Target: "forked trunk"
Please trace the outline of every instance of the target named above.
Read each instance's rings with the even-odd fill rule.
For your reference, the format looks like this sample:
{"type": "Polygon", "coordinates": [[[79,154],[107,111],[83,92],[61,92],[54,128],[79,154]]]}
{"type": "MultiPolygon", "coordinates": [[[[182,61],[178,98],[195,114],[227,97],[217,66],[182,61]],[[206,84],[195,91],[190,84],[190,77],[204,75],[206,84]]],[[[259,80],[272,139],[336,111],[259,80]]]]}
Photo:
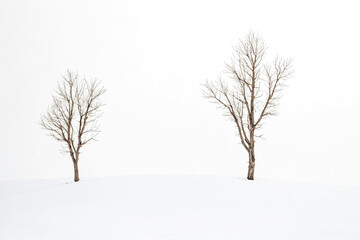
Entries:
{"type": "Polygon", "coordinates": [[[74,166],[74,181],[77,182],[79,181],[79,177],[78,162],[76,161],[73,162],[74,166]]]}
{"type": "Polygon", "coordinates": [[[254,175],[255,163],[255,159],[254,148],[251,148],[249,151],[249,159],[248,174],[247,179],[250,180],[254,180],[254,175]]]}

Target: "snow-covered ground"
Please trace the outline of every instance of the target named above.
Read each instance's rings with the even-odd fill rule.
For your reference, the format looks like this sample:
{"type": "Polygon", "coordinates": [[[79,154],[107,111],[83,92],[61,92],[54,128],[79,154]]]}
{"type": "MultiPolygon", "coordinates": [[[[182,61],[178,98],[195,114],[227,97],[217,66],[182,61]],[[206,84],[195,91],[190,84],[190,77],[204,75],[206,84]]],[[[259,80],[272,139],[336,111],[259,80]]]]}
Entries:
{"type": "Polygon", "coordinates": [[[132,240],[181,240],[206,240],[297,239],[360,239],[360,188],[287,182],[258,180],[252,181],[230,177],[208,176],[127,176],[107,178],[82,179],[78,184],[63,180],[42,180],[0,181],[0,240],[25,240],[29,239],[40,240],[68,240],[72,239],[97,240],[111,239],[132,240]]]}

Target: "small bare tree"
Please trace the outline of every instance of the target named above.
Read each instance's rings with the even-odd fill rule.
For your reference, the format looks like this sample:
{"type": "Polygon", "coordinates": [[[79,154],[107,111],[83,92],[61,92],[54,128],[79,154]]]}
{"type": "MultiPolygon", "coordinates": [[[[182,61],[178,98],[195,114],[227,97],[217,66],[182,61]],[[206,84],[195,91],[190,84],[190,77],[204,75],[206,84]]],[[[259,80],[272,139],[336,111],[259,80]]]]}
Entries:
{"type": "Polygon", "coordinates": [[[239,45],[233,49],[235,52],[230,64],[226,64],[226,73],[232,81],[225,83],[220,76],[217,82],[205,82],[204,96],[224,109],[227,116],[235,122],[237,130],[241,143],[248,153],[249,158],[249,162],[247,179],[254,180],[255,158],[255,139],[262,135],[256,135],[258,129],[262,128],[262,122],[267,116],[277,115],[276,108],[280,97],[280,93],[284,86],[284,81],[293,75],[292,64],[292,59],[285,59],[275,58],[272,64],[263,64],[263,60],[266,53],[266,47],[264,41],[259,35],[249,32],[245,39],[240,41],[239,45]]]}
{"type": "Polygon", "coordinates": [[[58,83],[58,86],[53,95],[53,103],[46,113],[41,116],[41,121],[40,123],[43,128],[49,131],[50,136],[63,143],[64,151],[70,153],[74,168],[74,180],[75,182],[79,181],[79,177],[78,162],[81,148],[88,143],[96,138],[99,132],[99,127],[98,120],[102,113],[100,109],[103,105],[99,98],[107,91],[100,85],[101,81],[95,80],[89,83],[85,78],[79,79],[78,74],[68,70],[61,83],[58,83]]]}

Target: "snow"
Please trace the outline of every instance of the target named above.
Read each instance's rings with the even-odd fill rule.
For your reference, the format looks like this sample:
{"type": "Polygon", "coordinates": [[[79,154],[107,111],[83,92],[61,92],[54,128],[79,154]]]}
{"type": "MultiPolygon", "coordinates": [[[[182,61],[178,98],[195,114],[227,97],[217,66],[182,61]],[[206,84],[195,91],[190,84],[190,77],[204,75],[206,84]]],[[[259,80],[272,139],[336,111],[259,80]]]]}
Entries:
{"type": "Polygon", "coordinates": [[[179,175],[171,176],[142,175],[100,178],[86,178],[77,183],[63,180],[32,180],[0,181],[0,239],[8,240],[17,239],[25,240],[29,239],[44,240],[84,239],[165,240],[195,240],[284,239],[360,239],[360,188],[351,187],[262,180],[249,181],[233,177],[215,176],[195,176],[179,175]]]}

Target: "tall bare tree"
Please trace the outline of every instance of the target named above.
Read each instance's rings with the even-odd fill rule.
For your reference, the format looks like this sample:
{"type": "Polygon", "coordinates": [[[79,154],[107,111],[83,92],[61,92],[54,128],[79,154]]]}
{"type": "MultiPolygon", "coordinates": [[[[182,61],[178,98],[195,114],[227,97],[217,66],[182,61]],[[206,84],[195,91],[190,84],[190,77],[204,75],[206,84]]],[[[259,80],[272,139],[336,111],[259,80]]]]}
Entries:
{"type": "Polygon", "coordinates": [[[68,70],[61,83],[59,83],[53,95],[53,103],[46,113],[42,115],[40,123],[43,128],[47,130],[52,137],[63,144],[64,151],[70,153],[74,168],[74,180],[75,182],[79,181],[79,177],[78,162],[81,148],[88,143],[96,138],[99,132],[99,127],[98,120],[102,113],[100,109],[103,105],[99,98],[107,91],[101,85],[100,81],[96,80],[89,82],[84,78],[80,80],[78,74],[68,70]]]}
{"type": "Polygon", "coordinates": [[[245,38],[241,40],[238,46],[234,48],[234,55],[229,64],[226,64],[226,73],[231,81],[225,82],[220,76],[217,82],[205,82],[204,96],[225,110],[226,115],[232,119],[235,123],[241,143],[248,153],[249,158],[249,162],[247,179],[254,180],[255,160],[255,142],[256,138],[262,136],[257,134],[257,130],[261,128],[263,120],[267,117],[277,114],[276,109],[279,102],[280,94],[284,86],[284,81],[293,75],[292,64],[292,59],[285,59],[275,58],[271,64],[264,64],[263,62],[266,52],[266,47],[263,39],[257,34],[249,32],[245,38]]]}

